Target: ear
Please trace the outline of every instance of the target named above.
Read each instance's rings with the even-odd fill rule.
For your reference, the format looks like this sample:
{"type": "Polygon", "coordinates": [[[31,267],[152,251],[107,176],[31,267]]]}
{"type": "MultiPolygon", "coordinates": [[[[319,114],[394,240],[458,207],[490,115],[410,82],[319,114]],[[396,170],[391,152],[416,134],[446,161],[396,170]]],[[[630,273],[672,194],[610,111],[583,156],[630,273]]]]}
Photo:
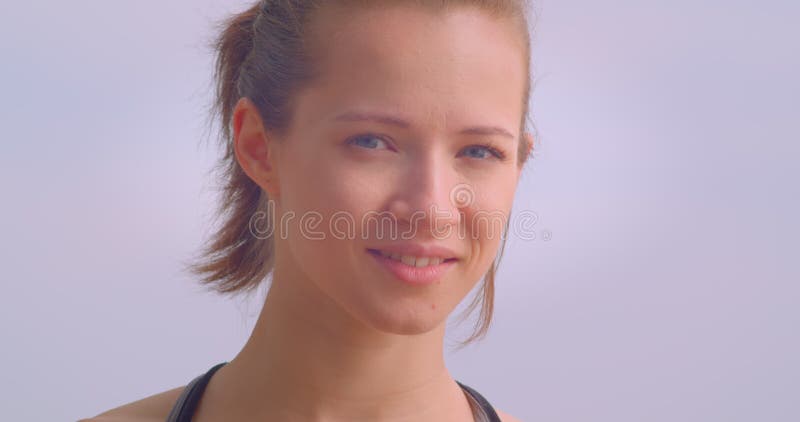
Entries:
{"type": "Polygon", "coordinates": [[[525,132],[523,136],[524,141],[526,144],[525,155],[526,157],[530,157],[531,152],[533,151],[534,143],[534,139],[533,135],[529,132],[525,132]]]}
{"type": "Polygon", "coordinates": [[[521,173],[525,163],[530,159],[531,152],[533,151],[534,145],[534,139],[533,135],[529,132],[524,132],[522,136],[520,148],[522,156],[521,164],[517,166],[518,177],[521,173]]]}
{"type": "Polygon", "coordinates": [[[239,100],[234,108],[232,117],[234,150],[236,158],[245,173],[257,184],[269,194],[270,198],[277,199],[280,193],[276,165],[276,145],[274,139],[271,139],[265,130],[258,110],[254,103],[244,96],[239,100]]]}

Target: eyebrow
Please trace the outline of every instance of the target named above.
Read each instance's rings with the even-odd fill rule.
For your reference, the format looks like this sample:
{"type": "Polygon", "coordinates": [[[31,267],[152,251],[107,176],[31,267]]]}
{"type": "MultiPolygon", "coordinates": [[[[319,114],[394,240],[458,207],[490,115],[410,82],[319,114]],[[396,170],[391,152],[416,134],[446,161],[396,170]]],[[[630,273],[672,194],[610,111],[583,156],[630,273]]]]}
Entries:
{"type": "MultiPolygon", "coordinates": [[[[395,126],[403,128],[408,128],[412,125],[407,121],[401,118],[387,114],[372,112],[348,111],[335,117],[335,121],[371,121],[383,124],[395,126]]],[[[502,127],[496,126],[472,126],[461,129],[458,133],[464,135],[481,135],[486,136],[497,135],[506,137],[512,139],[516,139],[512,133],[502,127]]]]}

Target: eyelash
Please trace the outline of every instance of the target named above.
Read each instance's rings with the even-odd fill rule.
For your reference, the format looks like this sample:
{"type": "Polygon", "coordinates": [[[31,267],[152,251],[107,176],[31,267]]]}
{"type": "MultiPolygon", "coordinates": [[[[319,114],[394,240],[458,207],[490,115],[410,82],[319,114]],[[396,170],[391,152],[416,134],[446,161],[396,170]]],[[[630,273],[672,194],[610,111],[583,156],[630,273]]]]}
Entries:
{"type": "Polygon", "coordinates": [[[502,162],[506,161],[507,157],[505,153],[498,148],[491,142],[485,142],[487,143],[471,145],[466,148],[479,147],[485,148],[491,155],[496,159],[502,162]]]}
{"type": "MultiPolygon", "coordinates": [[[[507,156],[503,151],[496,147],[496,145],[490,142],[486,142],[486,143],[470,145],[465,148],[479,147],[484,148],[496,159],[502,162],[507,161],[507,156]]],[[[367,133],[365,134],[357,135],[351,138],[346,141],[347,144],[354,144],[355,141],[360,139],[369,137],[373,137],[377,138],[381,140],[391,147],[391,143],[386,139],[383,136],[371,133],[367,133]]]]}

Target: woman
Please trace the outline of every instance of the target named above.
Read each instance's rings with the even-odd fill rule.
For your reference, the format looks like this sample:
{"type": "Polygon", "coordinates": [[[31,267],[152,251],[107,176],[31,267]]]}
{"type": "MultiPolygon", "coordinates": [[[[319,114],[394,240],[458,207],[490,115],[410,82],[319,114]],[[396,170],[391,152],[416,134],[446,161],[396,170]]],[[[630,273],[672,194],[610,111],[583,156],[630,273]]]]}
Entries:
{"type": "Polygon", "coordinates": [[[226,188],[220,211],[227,219],[193,270],[219,292],[247,292],[271,275],[271,285],[251,337],[235,359],[214,366],[184,386],[103,413],[90,420],[251,421],[517,421],[514,417],[494,408],[478,391],[453,379],[443,363],[443,342],[447,317],[478,282],[483,279],[481,324],[469,342],[485,334],[491,316],[494,276],[503,238],[485,216],[499,216],[506,228],[520,172],[531,151],[534,139],[525,129],[529,91],[529,34],[522,1],[263,1],[226,22],[217,44],[217,111],[221,117],[226,154],[222,159],[226,188]]]}

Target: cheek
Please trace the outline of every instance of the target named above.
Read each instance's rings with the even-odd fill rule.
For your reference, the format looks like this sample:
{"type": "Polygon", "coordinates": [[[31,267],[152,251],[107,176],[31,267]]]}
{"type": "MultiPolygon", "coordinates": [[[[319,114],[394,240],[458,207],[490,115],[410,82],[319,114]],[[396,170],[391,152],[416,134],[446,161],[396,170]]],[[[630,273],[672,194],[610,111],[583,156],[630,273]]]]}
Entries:
{"type": "Polygon", "coordinates": [[[361,216],[379,204],[381,191],[375,187],[374,178],[366,177],[348,166],[327,157],[316,158],[307,154],[302,161],[298,160],[286,174],[286,181],[282,199],[287,211],[292,211],[295,215],[288,230],[293,251],[299,261],[325,263],[321,267],[331,269],[341,274],[354,257],[360,237],[361,216]]]}
{"type": "Polygon", "coordinates": [[[293,153],[292,165],[288,170],[286,187],[287,191],[283,193],[287,204],[296,210],[315,211],[328,215],[338,212],[357,213],[376,207],[379,202],[381,192],[385,191],[385,184],[381,180],[381,173],[366,171],[342,158],[336,149],[327,148],[324,154],[305,148],[302,152],[293,153]]]}
{"type": "Polygon", "coordinates": [[[477,273],[483,274],[489,267],[499,251],[499,247],[506,232],[506,226],[509,226],[508,235],[511,236],[510,219],[510,213],[513,202],[513,181],[495,181],[491,184],[476,184],[475,189],[475,202],[465,210],[463,231],[465,232],[467,241],[473,254],[471,266],[477,273]]]}
{"type": "Polygon", "coordinates": [[[503,226],[508,223],[510,211],[513,203],[514,187],[513,180],[497,179],[487,180],[482,183],[476,183],[474,187],[475,191],[473,195],[476,200],[466,209],[467,215],[466,223],[477,239],[483,240],[496,238],[498,230],[502,234],[503,226]]]}

